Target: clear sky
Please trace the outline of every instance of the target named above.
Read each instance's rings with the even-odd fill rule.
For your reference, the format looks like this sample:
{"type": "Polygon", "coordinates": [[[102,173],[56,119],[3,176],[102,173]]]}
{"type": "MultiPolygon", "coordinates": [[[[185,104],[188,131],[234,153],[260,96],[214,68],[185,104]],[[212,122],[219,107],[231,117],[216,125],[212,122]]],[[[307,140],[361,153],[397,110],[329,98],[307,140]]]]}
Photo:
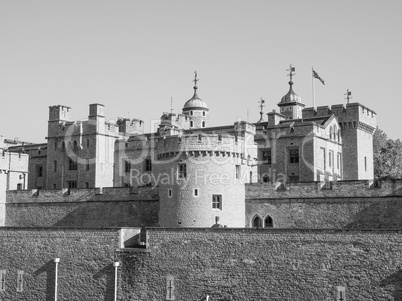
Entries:
{"type": "Polygon", "coordinates": [[[329,1],[209,0],[195,1],[183,0],[137,1],[71,0],[67,1],[45,0],[26,1],[0,0],[0,134],[8,138],[18,137],[24,141],[44,142],[47,134],[48,106],[61,104],[72,107],[72,119],[86,119],[89,104],[97,102],[106,105],[106,118],[114,120],[118,117],[142,118],[149,129],[150,120],[159,119],[164,111],[169,111],[172,96],[174,112],[178,113],[192,94],[194,70],[199,71],[198,95],[210,106],[211,126],[232,124],[240,117],[244,120],[255,121],[259,119],[258,102],[262,96],[266,101],[265,113],[272,110],[288,90],[287,69],[291,63],[297,68],[293,88],[307,106],[312,106],[312,90],[311,71],[312,65],[325,82],[325,86],[316,80],[316,105],[329,105],[346,103],[344,94],[350,88],[353,97],[352,102],[360,102],[378,113],[378,125],[393,139],[402,138],[401,125],[402,105],[398,87],[402,81],[402,0],[329,1]]]}

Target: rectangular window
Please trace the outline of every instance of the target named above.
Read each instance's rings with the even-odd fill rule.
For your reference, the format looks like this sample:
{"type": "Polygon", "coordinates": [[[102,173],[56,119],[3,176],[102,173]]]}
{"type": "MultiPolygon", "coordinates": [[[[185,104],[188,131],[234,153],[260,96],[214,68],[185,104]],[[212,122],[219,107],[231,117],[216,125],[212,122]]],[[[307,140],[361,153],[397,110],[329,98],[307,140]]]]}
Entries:
{"type": "Polygon", "coordinates": [[[337,168],[339,171],[340,167],[340,158],[341,154],[339,152],[337,155],[337,168]]]}
{"type": "Polygon", "coordinates": [[[90,168],[90,166],[89,159],[86,159],[85,165],[85,169],[87,172],[90,168]]]}
{"type": "Polygon", "coordinates": [[[5,276],[6,278],[6,270],[0,270],[0,291],[3,292],[6,290],[5,281],[6,281],[5,276]]]}
{"type": "Polygon", "coordinates": [[[325,148],[321,148],[323,147],[319,148],[321,149],[322,157],[322,166],[321,166],[325,171],[326,167],[326,152],[325,148]]]}
{"type": "Polygon", "coordinates": [[[70,158],[69,161],[69,170],[77,170],[77,162],[74,160],[70,158]]]}
{"type": "Polygon", "coordinates": [[[72,189],[77,188],[77,181],[67,181],[68,188],[72,189]]]}
{"type": "Polygon", "coordinates": [[[290,149],[289,150],[289,162],[292,163],[299,163],[299,149],[297,148],[292,148],[290,149]]]}
{"type": "Polygon", "coordinates": [[[171,198],[172,196],[172,189],[168,189],[168,197],[171,198]]]}
{"type": "Polygon", "coordinates": [[[364,159],[365,171],[367,171],[367,158],[365,155],[364,159]]]}
{"type": "Polygon", "coordinates": [[[240,179],[241,170],[240,169],[240,165],[236,165],[235,168],[235,173],[236,173],[235,175],[236,179],[240,179]]]}
{"type": "Polygon", "coordinates": [[[334,155],[333,151],[329,151],[329,167],[332,167],[334,164],[334,155]]]}
{"type": "Polygon", "coordinates": [[[184,180],[187,176],[187,174],[186,163],[180,163],[178,166],[178,178],[183,178],[184,180]]]}
{"type": "Polygon", "coordinates": [[[57,189],[57,185],[54,183],[53,182],[52,187],[54,190],[57,189]]]}
{"type": "Polygon", "coordinates": [[[36,168],[36,176],[37,178],[42,177],[43,177],[43,166],[41,165],[37,165],[36,168]]]}
{"type": "Polygon", "coordinates": [[[18,271],[17,274],[17,292],[23,292],[23,287],[24,281],[23,277],[24,273],[23,271],[18,271]]]}
{"type": "Polygon", "coordinates": [[[85,188],[88,189],[89,187],[89,182],[85,182],[85,188]]]}
{"type": "Polygon", "coordinates": [[[145,159],[144,166],[144,170],[147,171],[152,171],[152,162],[150,158],[146,158],[148,159],[145,159]]]}
{"type": "Polygon", "coordinates": [[[266,150],[262,152],[262,159],[264,164],[270,164],[272,163],[271,150],[271,149],[267,150],[266,150]]]}
{"type": "Polygon", "coordinates": [[[86,143],[87,148],[91,147],[90,146],[90,140],[88,139],[87,138],[86,143]]]}
{"type": "Polygon", "coordinates": [[[193,195],[194,197],[198,197],[199,196],[199,192],[198,188],[195,188],[193,191],[193,195]]]}
{"type": "Polygon", "coordinates": [[[53,172],[57,172],[57,162],[55,159],[53,162],[53,172]]]}
{"type": "Polygon", "coordinates": [[[214,209],[218,209],[222,210],[222,195],[212,195],[212,208],[214,209]]]}
{"type": "Polygon", "coordinates": [[[57,145],[58,145],[57,141],[54,141],[54,150],[57,150],[57,145]]]}
{"type": "Polygon", "coordinates": [[[131,162],[127,160],[123,161],[125,162],[125,172],[130,172],[131,170],[131,162]]]}

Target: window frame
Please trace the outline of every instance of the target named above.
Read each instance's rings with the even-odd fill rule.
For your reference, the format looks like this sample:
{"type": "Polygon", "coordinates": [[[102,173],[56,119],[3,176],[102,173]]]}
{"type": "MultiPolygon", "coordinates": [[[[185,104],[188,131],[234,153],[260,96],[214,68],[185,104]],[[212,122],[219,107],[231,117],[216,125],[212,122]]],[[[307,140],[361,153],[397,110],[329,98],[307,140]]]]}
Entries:
{"type": "Polygon", "coordinates": [[[69,159],[69,171],[76,171],[78,168],[78,163],[74,160],[70,158],[69,159]]]}
{"type": "Polygon", "coordinates": [[[297,148],[288,148],[289,163],[292,164],[298,164],[300,161],[300,154],[298,146],[297,148]]]}
{"type": "Polygon", "coordinates": [[[222,210],[222,194],[212,194],[212,209],[217,210],[222,210]]]}
{"type": "Polygon", "coordinates": [[[187,164],[184,162],[178,164],[177,174],[177,178],[180,179],[186,179],[187,177],[187,164]]]}

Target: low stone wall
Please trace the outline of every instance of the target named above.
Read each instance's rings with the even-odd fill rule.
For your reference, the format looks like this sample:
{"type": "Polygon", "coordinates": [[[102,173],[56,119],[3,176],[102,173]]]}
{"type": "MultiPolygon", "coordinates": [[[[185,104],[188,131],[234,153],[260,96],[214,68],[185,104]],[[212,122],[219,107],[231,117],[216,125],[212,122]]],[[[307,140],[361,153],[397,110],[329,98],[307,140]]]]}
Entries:
{"type": "Polygon", "coordinates": [[[401,268],[402,231],[314,230],[276,230],[254,229],[149,229],[148,238],[150,253],[121,253],[122,271],[120,298],[124,300],[164,300],[170,289],[177,300],[204,300],[208,294],[211,300],[279,300],[298,300],[327,301],[337,300],[337,286],[345,287],[346,300],[362,301],[397,300],[402,299],[401,268]],[[167,283],[167,276],[172,282],[167,283]]]}

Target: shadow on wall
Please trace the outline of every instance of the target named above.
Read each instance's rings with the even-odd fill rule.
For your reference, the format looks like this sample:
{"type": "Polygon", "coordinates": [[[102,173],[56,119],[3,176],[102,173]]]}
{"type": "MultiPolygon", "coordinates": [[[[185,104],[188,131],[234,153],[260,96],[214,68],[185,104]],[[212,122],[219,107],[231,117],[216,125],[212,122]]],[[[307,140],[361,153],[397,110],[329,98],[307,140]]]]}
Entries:
{"type": "Polygon", "coordinates": [[[94,279],[99,281],[99,283],[104,282],[105,282],[105,296],[103,300],[106,301],[113,301],[114,299],[114,269],[113,262],[105,267],[93,276],[94,279]]]}
{"type": "Polygon", "coordinates": [[[55,264],[53,260],[50,260],[44,265],[40,268],[34,272],[34,277],[38,277],[41,273],[46,273],[46,301],[52,301],[54,300],[55,288],[55,264]]]}
{"type": "Polygon", "coordinates": [[[143,202],[137,202],[134,204],[131,202],[104,202],[106,203],[98,202],[92,203],[88,202],[79,206],[51,226],[60,227],[125,227],[157,226],[158,222],[159,202],[153,202],[145,201],[143,202]]]}
{"type": "Polygon", "coordinates": [[[394,200],[386,199],[381,201],[376,202],[370,205],[366,208],[360,211],[355,215],[353,219],[354,221],[346,225],[345,228],[372,228],[376,229],[395,228],[402,229],[402,205],[401,200],[394,200]]]}
{"type": "Polygon", "coordinates": [[[389,286],[393,287],[393,295],[394,301],[402,301],[402,270],[400,270],[389,276],[380,282],[380,287],[386,288],[384,289],[388,290],[392,290],[391,289],[387,289],[389,286]]]}

